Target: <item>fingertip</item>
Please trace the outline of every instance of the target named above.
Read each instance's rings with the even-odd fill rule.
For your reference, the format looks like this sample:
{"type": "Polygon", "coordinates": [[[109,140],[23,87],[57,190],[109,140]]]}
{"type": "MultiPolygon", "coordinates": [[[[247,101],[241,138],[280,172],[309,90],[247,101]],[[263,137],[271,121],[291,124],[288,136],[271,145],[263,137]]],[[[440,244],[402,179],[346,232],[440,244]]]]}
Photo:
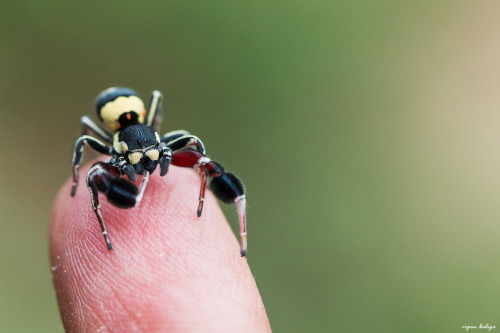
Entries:
{"type": "MultiPolygon", "coordinates": [[[[265,331],[269,325],[262,302],[246,260],[237,255],[239,245],[217,203],[208,192],[202,217],[197,217],[196,211],[200,179],[190,170],[171,167],[167,176],[152,175],[140,206],[130,209],[120,209],[110,205],[105,199],[101,200],[103,217],[113,243],[106,244],[90,202],[88,191],[83,187],[71,198],[69,181],[60,191],[54,205],[50,234],[50,250],[53,279],[64,325],[68,331],[93,330],[103,327],[113,330],[129,331],[134,330],[174,330],[190,325],[207,330],[216,323],[225,323],[230,327],[255,327],[249,331],[265,331]]],[[[82,174],[86,174],[88,167],[82,169],[82,174]]]]}

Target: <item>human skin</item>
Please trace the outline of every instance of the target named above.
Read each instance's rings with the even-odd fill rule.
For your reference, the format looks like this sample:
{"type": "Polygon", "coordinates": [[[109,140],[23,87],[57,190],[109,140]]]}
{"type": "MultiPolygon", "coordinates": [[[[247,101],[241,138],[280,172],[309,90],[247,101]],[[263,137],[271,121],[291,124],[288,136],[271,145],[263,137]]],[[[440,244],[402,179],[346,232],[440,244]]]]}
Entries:
{"type": "Polygon", "coordinates": [[[265,309],[246,259],[240,256],[238,241],[232,232],[214,196],[207,191],[203,214],[198,219],[196,212],[200,178],[193,170],[172,167],[164,178],[157,171],[151,176],[142,201],[138,207],[130,209],[120,209],[107,203],[104,195],[100,193],[101,208],[113,247],[112,252],[107,249],[96,217],[92,209],[88,190],[85,185],[85,179],[89,166],[80,169],[80,184],[75,197],[70,196],[71,181],[66,182],[58,194],[54,206],[50,231],[50,259],[54,285],[64,327],[69,332],[270,332],[271,330],[265,309]]]}

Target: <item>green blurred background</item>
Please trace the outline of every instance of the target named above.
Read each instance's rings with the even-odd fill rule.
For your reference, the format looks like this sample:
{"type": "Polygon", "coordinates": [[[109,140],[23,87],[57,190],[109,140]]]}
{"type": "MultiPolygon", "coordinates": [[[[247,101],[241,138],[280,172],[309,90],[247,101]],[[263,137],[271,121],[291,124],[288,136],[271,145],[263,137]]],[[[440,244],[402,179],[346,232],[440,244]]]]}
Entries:
{"type": "MultiPolygon", "coordinates": [[[[244,179],[248,192],[249,261],[275,332],[458,332],[463,325],[500,324],[500,7],[498,2],[448,1],[413,2],[379,1],[84,1],[2,1],[0,11],[0,332],[52,332],[63,331],[52,287],[47,250],[47,230],[54,194],[71,173],[72,146],[80,132],[79,118],[87,113],[94,118],[93,101],[98,92],[112,85],[132,86],[147,100],[151,90],[160,89],[165,95],[163,132],[185,128],[203,139],[211,156],[244,179]]],[[[225,209],[235,227],[236,219],[232,208],[225,209]]]]}

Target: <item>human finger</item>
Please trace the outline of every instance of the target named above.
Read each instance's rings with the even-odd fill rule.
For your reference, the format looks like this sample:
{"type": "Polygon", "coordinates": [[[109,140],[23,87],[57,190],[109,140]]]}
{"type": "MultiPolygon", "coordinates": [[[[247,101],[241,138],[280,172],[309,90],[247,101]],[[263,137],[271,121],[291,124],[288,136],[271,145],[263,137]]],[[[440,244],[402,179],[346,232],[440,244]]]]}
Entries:
{"type": "MultiPolygon", "coordinates": [[[[166,176],[152,175],[140,206],[130,209],[120,209],[109,204],[101,194],[101,210],[114,248],[110,252],[106,247],[85,186],[80,186],[75,197],[69,195],[71,185],[69,181],[61,188],[54,205],[50,234],[50,257],[54,283],[62,319],[66,330],[71,332],[90,331],[131,332],[137,331],[158,332],[208,331],[241,332],[265,332],[271,330],[261,298],[246,260],[240,256],[238,242],[213,196],[208,192],[202,217],[196,217],[197,197],[200,179],[192,170],[173,167],[166,176]]],[[[85,175],[88,167],[81,170],[85,175]]]]}

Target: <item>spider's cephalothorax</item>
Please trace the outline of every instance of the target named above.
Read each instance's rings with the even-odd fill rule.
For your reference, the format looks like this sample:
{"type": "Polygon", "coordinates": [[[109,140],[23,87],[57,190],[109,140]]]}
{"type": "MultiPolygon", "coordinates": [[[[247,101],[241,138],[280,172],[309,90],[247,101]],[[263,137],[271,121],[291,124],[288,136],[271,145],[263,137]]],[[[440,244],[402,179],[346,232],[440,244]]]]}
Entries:
{"type": "Polygon", "coordinates": [[[92,206],[99,222],[108,250],[113,249],[109,237],[100,209],[99,192],[104,193],[109,202],[121,208],[135,207],[140,203],[150,175],[159,167],[161,177],[167,173],[169,165],[194,168],[201,176],[201,184],[197,214],[201,216],[208,176],[212,178],[209,187],[218,199],[226,203],[235,203],[238,209],[241,240],[241,256],[246,254],[246,207],[244,186],[237,176],[226,172],[220,164],[211,160],[206,156],[203,143],[196,137],[183,130],[170,132],[160,137],[157,132],[161,122],[161,92],[153,91],[148,111],[135,91],[127,88],[113,87],[102,92],[96,99],[96,113],[105,126],[103,128],[86,116],[81,119],[83,134],[76,142],[73,159],[73,185],[70,195],[75,196],[78,183],[78,172],[83,156],[83,149],[86,144],[98,152],[111,156],[110,162],[97,162],[90,169],[87,176],[87,185],[90,191],[92,206]],[[137,181],[137,175],[143,176],[138,188],[132,181],[137,181]],[[93,132],[99,139],[89,136],[89,132],[93,132]]]}

